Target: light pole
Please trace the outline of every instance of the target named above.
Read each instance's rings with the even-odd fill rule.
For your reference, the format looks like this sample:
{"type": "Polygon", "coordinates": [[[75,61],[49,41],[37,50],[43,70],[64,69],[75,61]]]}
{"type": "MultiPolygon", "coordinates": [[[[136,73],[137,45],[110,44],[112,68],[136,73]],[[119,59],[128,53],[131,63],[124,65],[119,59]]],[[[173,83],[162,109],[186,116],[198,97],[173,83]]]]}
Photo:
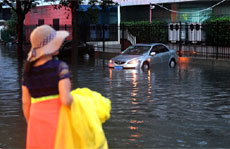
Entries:
{"type": "Polygon", "coordinates": [[[149,22],[151,25],[152,17],[152,9],[156,8],[155,7],[155,5],[152,5],[150,2],[149,9],[149,22]]]}

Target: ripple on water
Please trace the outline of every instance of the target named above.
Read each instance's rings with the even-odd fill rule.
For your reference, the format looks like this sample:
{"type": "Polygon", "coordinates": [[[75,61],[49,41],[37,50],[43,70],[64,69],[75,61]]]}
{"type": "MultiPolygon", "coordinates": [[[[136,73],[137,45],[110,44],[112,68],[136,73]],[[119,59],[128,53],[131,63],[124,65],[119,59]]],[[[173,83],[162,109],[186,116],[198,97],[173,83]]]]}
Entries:
{"type": "MultiPolygon", "coordinates": [[[[86,87],[99,92],[110,99],[112,103],[111,118],[103,125],[110,148],[206,148],[230,148],[229,140],[230,136],[230,127],[229,129],[230,119],[229,112],[230,82],[229,78],[230,72],[226,71],[212,70],[212,68],[193,66],[183,67],[177,66],[174,70],[167,67],[154,68],[147,72],[132,70],[110,70],[97,58],[93,64],[85,63],[74,65],[70,64],[73,87],[86,87]]],[[[0,56],[0,73],[2,78],[0,81],[0,131],[2,135],[0,137],[0,147],[7,148],[24,148],[26,127],[21,109],[20,88],[20,83],[21,71],[17,64],[17,60],[9,54],[2,53],[0,56]]]]}

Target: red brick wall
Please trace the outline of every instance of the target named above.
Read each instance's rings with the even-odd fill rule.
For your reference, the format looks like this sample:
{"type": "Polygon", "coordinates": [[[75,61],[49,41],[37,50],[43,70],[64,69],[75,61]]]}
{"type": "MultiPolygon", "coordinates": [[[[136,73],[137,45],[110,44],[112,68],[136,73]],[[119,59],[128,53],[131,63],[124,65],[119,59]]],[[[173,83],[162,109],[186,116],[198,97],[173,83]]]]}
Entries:
{"type": "Polygon", "coordinates": [[[40,19],[44,19],[44,24],[47,24],[53,26],[53,19],[59,19],[59,25],[60,25],[59,29],[61,30],[65,30],[64,25],[67,25],[67,30],[69,31],[70,35],[67,39],[67,40],[71,39],[72,35],[71,32],[72,18],[70,9],[65,9],[64,7],[60,9],[54,9],[53,6],[49,5],[51,6],[41,6],[34,8],[31,9],[26,15],[24,23],[25,25],[25,39],[26,43],[29,43],[29,37],[32,31],[38,24],[38,20],[40,19]],[[68,15],[68,19],[67,17],[68,15]]]}
{"type": "Polygon", "coordinates": [[[60,25],[65,25],[63,24],[71,25],[71,11],[65,10],[65,8],[62,8],[57,10],[52,7],[54,6],[39,6],[41,7],[32,8],[30,12],[28,13],[27,13],[24,24],[27,25],[34,25],[38,24],[38,20],[40,19],[44,19],[44,24],[54,25],[53,24],[53,19],[55,19],[59,18],[59,21],[60,25]],[[69,15],[68,19],[67,20],[68,13],[69,15]]]}

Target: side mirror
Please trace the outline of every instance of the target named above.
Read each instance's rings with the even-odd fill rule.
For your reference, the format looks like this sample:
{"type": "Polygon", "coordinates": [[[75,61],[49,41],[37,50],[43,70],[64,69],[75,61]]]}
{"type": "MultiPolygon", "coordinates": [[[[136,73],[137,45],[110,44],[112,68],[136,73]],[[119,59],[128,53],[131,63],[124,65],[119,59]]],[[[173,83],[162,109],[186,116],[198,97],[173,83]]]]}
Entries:
{"type": "Polygon", "coordinates": [[[152,56],[156,55],[156,52],[151,52],[150,55],[152,56]]]}

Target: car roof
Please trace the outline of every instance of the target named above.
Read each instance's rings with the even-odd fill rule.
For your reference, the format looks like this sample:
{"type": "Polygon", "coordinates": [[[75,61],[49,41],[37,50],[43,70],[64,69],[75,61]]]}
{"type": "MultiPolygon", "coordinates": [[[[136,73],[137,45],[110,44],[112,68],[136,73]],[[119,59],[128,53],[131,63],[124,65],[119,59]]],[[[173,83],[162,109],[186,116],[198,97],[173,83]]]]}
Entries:
{"type": "Polygon", "coordinates": [[[152,46],[159,45],[163,45],[165,44],[159,43],[152,43],[148,44],[142,43],[138,43],[140,44],[136,44],[133,46],[152,46]]]}

